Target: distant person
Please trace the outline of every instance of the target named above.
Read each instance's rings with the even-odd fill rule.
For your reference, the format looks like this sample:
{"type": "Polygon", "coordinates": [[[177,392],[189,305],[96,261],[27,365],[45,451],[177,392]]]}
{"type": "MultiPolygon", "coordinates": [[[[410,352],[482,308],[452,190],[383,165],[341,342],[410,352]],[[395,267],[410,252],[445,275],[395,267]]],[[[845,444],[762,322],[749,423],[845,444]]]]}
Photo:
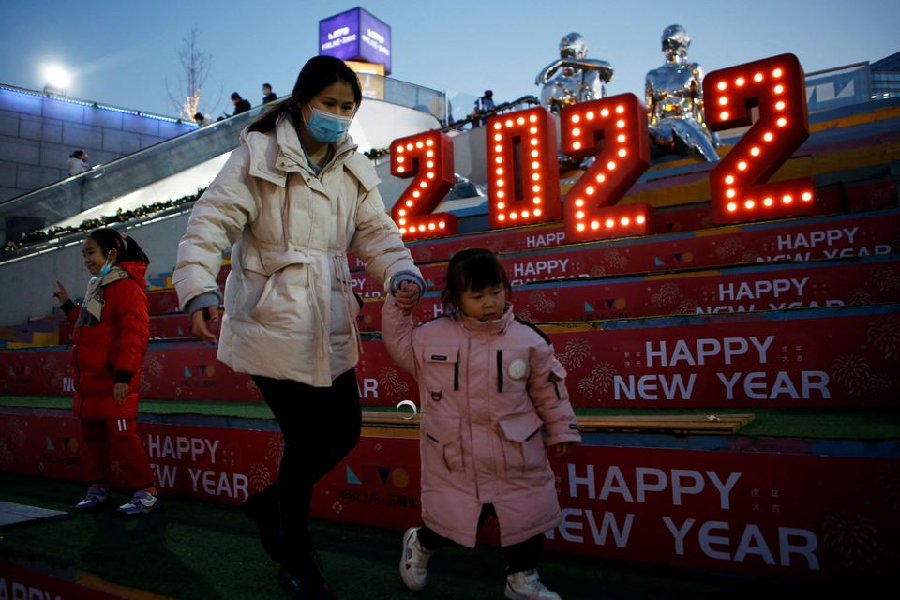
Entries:
{"type": "Polygon", "coordinates": [[[149,260],[135,240],[112,229],[106,228],[92,231],[82,244],[83,261],[91,276],[81,306],[71,301],[64,283],[56,281],[58,289],[54,294],[74,328],[71,352],[75,386],[73,413],[80,422],[85,445],[83,452],[86,478],[90,485],[83,500],[75,505],[75,510],[85,512],[97,509],[109,500],[111,481],[114,472],[133,493],[131,500],[118,508],[118,512],[127,516],[138,516],[158,509],[160,505],[152,469],[144,447],[135,429],[141,383],[141,366],[149,342],[149,317],[145,275],[149,260]]]}
{"type": "Polygon", "coordinates": [[[243,98],[235,91],[231,96],[232,102],[234,109],[232,116],[245,112],[249,111],[251,108],[249,101],[243,98]]]}
{"type": "Polygon", "coordinates": [[[511,291],[508,277],[495,253],[483,248],[467,248],[455,254],[449,263],[441,297],[443,315],[415,328],[410,309],[402,307],[393,294],[383,304],[383,342],[394,361],[417,378],[420,394],[421,513],[423,525],[406,530],[399,567],[401,579],[412,592],[426,588],[428,560],[440,549],[456,543],[472,549],[485,516],[496,516],[500,522],[502,548],[507,561],[504,598],[559,600],[560,596],[542,585],[536,569],[542,548],[544,534],[562,521],[555,479],[547,458],[548,445],[559,458],[581,439],[564,381],[566,374],[546,336],[532,325],[517,318],[508,299],[511,291]]]}
{"type": "Polygon", "coordinates": [[[310,506],[315,483],[337,466],[358,443],[361,430],[361,408],[355,368],[359,358],[357,318],[360,309],[350,284],[348,252],[364,260],[369,275],[393,288],[400,308],[412,309],[426,286],[394,222],[386,212],[378,187],[380,181],[370,160],[360,153],[347,132],[364,96],[356,73],[340,60],[330,56],[315,56],[301,69],[290,96],[263,113],[241,135],[242,142],[194,206],[179,246],[173,280],[181,308],[191,316],[193,332],[205,342],[218,343],[217,358],[235,371],[249,373],[278,422],[284,444],[276,482],[246,500],[244,511],[257,525],[265,551],[280,564],[276,582],[293,597],[317,599],[331,598],[309,530],[310,506]],[[215,334],[221,300],[216,279],[222,263],[222,252],[233,247],[220,337],[215,334]],[[324,198],[330,206],[322,210],[324,198]]]}
{"type": "Polygon", "coordinates": [[[198,126],[202,126],[210,124],[210,119],[201,112],[196,112],[193,116],[193,120],[198,126]]]}
{"type": "MultiPolygon", "coordinates": [[[[478,116],[496,109],[496,107],[492,98],[493,94],[492,90],[486,90],[483,96],[477,99],[474,104],[473,116],[478,116]]],[[[484,119],[478,119],[472,122],[472,127],[480,127],[484,125],[485,121],[484,119]]]]}
{"type": "Polygon", "coordinates": [[[69,176],[72,176],[89,170],[87,153],[82,150],[77,150],[68,157],[66,164],[69,176]]]}
{"type": "Polygon", "coordinates": [[[277,96],[272,89],[271,84],[267,83],[262,83],[262,90],[263,96],[262,103],[265,104],[277,100],[277,96]]]}

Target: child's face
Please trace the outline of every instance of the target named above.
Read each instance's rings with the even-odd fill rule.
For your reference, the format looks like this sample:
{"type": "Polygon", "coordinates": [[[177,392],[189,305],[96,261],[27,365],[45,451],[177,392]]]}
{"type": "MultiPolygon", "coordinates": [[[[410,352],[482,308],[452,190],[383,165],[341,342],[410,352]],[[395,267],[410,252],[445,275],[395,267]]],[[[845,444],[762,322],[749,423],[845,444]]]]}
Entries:
{"type": "Polygon", "coordinates": [[[501,284],[475,291],[469,290],[462,293],[460,299],[460,308],[465,315],[482,321],[487,321],[499,319],[503,315],[506,299],[505,287],[501,284]]]}
{"type": "Polygon", "coordinates": [[[83,243],[82,248],[82,253],[84,264],[87,269],[92,275],[96,276],[99,272],[101,268],[106,262],[108,257],[103,255],[101,248],[93,238],[87,237],[83,243]]]}

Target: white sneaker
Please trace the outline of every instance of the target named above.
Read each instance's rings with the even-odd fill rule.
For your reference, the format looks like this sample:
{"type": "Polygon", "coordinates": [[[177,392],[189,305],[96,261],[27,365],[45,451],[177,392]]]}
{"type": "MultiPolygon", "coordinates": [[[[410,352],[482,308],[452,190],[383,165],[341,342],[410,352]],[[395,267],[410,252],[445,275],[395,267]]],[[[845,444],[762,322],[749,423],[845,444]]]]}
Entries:
{"type": "Polygon", "coordinates": [[[161,506],[157,496],[145,491],[137,491],[131,500],[118,508],[117,512],[126,516],[137,516],[151,512],[158,509],[161,506]]]}
{"type": "Polygon", "coordinates": [[[76,504],[75,507],[75,511],[85,512],[94,510],[107,501],[109,497],[108,489],[94,486],[90,486],[84,499],[76,504]]]}
{"type": "Polygon", "coordinates": [[[413,591],[421,591],[425,589],[427,576],[427,564],[433,553],[423,548],[417,538],[418,528],[410,528],[405,532],[403,540],[403,552],[399,564],[400,576],[407,588],[413,591]]]}
{"type": "Polygon", "coordinates": [[[536,570],[525,571],[508,574],[504,594],[505,598],[513,600],[562,600],[559,595],[549,590],[539,581],[539,577],[536,570]]]}

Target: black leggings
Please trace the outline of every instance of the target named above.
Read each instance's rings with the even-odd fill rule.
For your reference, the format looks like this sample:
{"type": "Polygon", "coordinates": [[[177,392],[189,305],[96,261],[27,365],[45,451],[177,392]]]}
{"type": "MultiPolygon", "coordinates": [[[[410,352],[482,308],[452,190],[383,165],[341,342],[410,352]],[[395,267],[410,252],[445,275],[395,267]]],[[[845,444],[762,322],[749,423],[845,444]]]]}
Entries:
{"type": "Polygon", "coordinates": [[[362,417],[359,393],[354,368],[335,378],[331,387],[316,387],[289,380],[279,380],[258,376],[253,379],[273,413],[283,434],[284,445],[278,473],[277,486],[281,535],[289,552],[308,553],[312,547],[309,531],[310,503],[314,485],[352,451],[360,438],[362,417]]]}
{"type": "MultiPolygon", "coordinates": [[[[507,570],[509,574],[535,569],[542,552],[543,544],[543,534],[538,534],[520,543],[501,548],[508,563],[507,570]]],[[[418,530],[416,535],[419,542],[426,550],[435,551],[447,546],[455,544],[453,541],[438,534],[423,524],[418,530]]],[[[485,504],[482,509],[477,527],[480,530],[487,516],[497,516],[492,504],[485,504]]]]}

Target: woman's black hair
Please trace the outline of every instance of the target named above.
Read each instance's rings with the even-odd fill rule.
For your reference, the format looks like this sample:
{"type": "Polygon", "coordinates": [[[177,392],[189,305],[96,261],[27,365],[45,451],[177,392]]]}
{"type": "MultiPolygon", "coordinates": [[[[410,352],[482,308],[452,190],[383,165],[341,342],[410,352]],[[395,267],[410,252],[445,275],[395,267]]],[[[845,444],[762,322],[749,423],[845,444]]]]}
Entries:
{"type": "Polygon", "coordinates": [[[92,231],[88,237],[94,240],[100,248],[105,258],[113,248],[117,250],[116,262],[135,261],[149,264],[148,258],[134,238],[128,236],[110,228],[100,228],[92,231]]]}
{"type": "Polygon", "coordinates": [[[443,312],[449,315],[456,315],[460,313],[461,295],[467,291],[476,291],[499,285],[503,285],[508,300],[511,293],[511,286],[506,271],[496,255],[490,250],[483,248],[468,248],[454,254],[448,265],[445,283],[442,293],[441,300],[443,312]]]}
{"type": "Polygon", "coordinates": [[[293,88],[291,96],[273,104],[273,107],[259,117],[249,126],[248,131],[265,132],[272,130],[275,126],[279,116],[286,113],[290,116],[296,127],[302,122],[300,115],[301,108],[330,84],[337,82],[347,83],[351,86],[355,103],[358,108],[362,100],[362,88],[356,73],[340,59],[329,56],[315,56],[309,60],[301,70],[293,88]]]}
{"type": "Polygon", "coordinates": [[[82,150],[76,150],[69,156],[72,157],[79,158],[80,160],[83,155],[84,155],[84,151],[82,150]]]}

